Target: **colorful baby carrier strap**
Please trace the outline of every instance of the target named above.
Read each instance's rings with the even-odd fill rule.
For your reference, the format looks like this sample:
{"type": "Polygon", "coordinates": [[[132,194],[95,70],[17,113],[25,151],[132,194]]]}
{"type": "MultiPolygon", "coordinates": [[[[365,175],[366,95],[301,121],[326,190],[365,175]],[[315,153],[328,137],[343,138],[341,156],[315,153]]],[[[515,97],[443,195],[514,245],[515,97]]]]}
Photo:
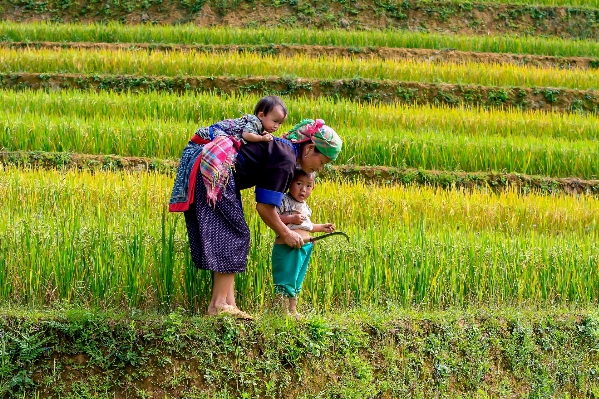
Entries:
{"type": "Polygon", "coordinates": [[[233,137],[228,135],[215,135],[213,129],[217,129],[214,125],[210,127],[210,137],[213,140],[204,145],[200,155],[200,172],[207,191],[207,202],[214,206],[221,197],[231,175],[241,143],[240,141],[233,137]]]}
{"type": "Polygon", "coordinates": [[[210,134],[208,138],[195,133],[182,153],[169,203],[169,212],[186,212],[194,201],[196,179],[200,174],[207,191],[207,202],[213,204],[220,198],[226,186],[237,156],[240,143],[238,139],[227,134],[222,130],[213,128],[214,125],[209,128],[210,134]]]}

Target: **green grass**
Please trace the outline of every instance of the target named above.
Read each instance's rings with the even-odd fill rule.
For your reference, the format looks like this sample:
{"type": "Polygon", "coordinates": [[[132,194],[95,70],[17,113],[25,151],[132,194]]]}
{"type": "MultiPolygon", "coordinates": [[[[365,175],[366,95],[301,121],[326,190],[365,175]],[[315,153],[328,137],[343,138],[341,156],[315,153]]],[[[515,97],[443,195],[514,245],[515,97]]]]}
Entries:
{"type": "MultiPolygon", "coordinates": [[[[318,244],[302,293],[302,303],[322,310],[359,304],[383,305],[388,302],[404,305],[416,304],[427,307],[502,304],[592,303],[598,299],[597,261],[599,230],[599,200],[595,197],[521,195],[510,191],[500,194],[405,187],[381,187],[320,182],[310,200],[314,222],[331,221],[351,236],[351,242],[333,239],[318,244]]],[[[0,297],[7,301],[40,306],[63,300],[90,306],[116,306],[120,304],[147,309],[156,309],[166,305],[194,310],[206,306],[211,280],[206,273],[194,270],[190,263],[188,245],[182,215],[165,213],[173,178],[154,174],[116,173],[87,173],[47,171],[31,172],[8,168],[1,172],[0,187],[0,251],[4,254],[0,277],[0,297]]],[[[236,286],[245,307],[261,307],[271,299],[269,252],[274,238],[253,209],[251,193],[244,193],[244,206],[252,237],[247,273],[238,275],[236,286]]]]}
{"type": "Polygon", "coordinates": [[[556,56],[578,56],[599,57],[599,44],[594,41],[572,40],[534,36],[521,37],[505,35],[495,36],[450,35],[388,30],[389,31],[362,31],[299,29],[287,28],[269,29],[265,28],[249,29],[222,27],[205,28],[192,25],[165,26],[127,25],[113,23],[101,24],[73,24],[19,23],[4,21],[0,23],[0,40],[9,41],[99,42],[142,43],[217,44],[263,45],[269,43],[280,44],[325,45],[352,47],[393,47],[443,49],[453,49],[467,51],[532,54],[556,56]]]}
{"type": "MultiPolygon", "coordinates": [[[[587,8],[599,8],[599,0],[481,0],[476,3],[496,3],[514,5],[553,6],[581,6],[587,8]]],[[[460,4],[471,3],[469,0],[449,0],[450,3],[460,4]]],[[[437,3],[433,0],[425,0],[421,3],[437,3]]],[[[397,0],[395,1],[390,1],[389,4],[402,4],[397,0]]]]}
{"type": "Polygon", "coordinates": [[[544,68],[527,66],[472,63],[455,64],[447,63],[436,63],[408,60],[353,60],[349,58],[331,57],[314,58],[309,56],[277,57],[252,54],[213,54],[175,51],[166,53],[152,52],[68,49],[0,49],[0,67],[7,72],[114,74],[166,76],[266,76],[298,77],[322,79],[340,79],[353,77],[371,79],[461,84],[477,84],[487,86],[555,87],[586,90],[599,88],[599,71],[591,70],[544,68]]]}

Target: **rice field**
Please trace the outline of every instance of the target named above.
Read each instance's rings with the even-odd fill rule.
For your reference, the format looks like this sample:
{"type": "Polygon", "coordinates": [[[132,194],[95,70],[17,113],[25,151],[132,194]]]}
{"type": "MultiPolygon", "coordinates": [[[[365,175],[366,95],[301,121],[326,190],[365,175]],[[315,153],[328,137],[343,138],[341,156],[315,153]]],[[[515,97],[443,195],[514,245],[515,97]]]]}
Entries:
{"type": "MultiPolygon", "coordinates": [[[[289,117],[289,122],[298,121],[307,115],[322,118],[348,137],[339,163],[447,170],[499,172],[503,171],[555,177],[576,176],[591,180],[599,176],[599,159],[596,155],[598,117],[573,114],[551,114],[536,112],[456,109],[364,104],[342,101],[332,104],[325,99],[318,100],[286,98],[287,102],[298,105],[289,117]]],[[[103,94],[26,92],[22,93],[7,93],[2,97],[8,112],[0,112],[0,139],[6,150],[64,152],[179,159],[182,143],[186,142],[197,128],[232,115],[240,115],[244,109],[251,109],[259,96],[226,97],[194,94],[187,96],[153,94],[139,95],[107,93],[103,94]],[[119,109],[129,109],[126,115],[119,115],[119,109]]],[[[290,122],[282,130],[290,128],[290,122]]]]}
{"type": "MultiPolygon", "coordinates": [[[[599,140],[599,119],[597,115],[572,113],[523,111],[519,109],[473,108],[462,108],[438,106],[413,106],[400,103],[390,104],[372,104],[349,101],[345,99],[315,98],[285,98],[288,102],[293,101],[294,107],[289,109],[289,115],[281,131],[291,127],[293,123],[307,116],[321,118],[333,125],[361,129],[384,130],[396,125],[411,131],[435,129],[456,135],[473,136],[497,135],[502,137],[525,136],[541,138],[561,138],[571,140],[599,140]]],[[[142,95],[129,93],[91,92],[76,90],[47,92],[26,90],[21,91],[0,91],[0,98],[5,112],[40,116],[44,115],[55,116],[63,119],[77,117],[88,120],[98,120],[108,115],[112,118],[130,120],[132,125],[141,120],[160,121],[178,121],[193,130],[204,121],[218,120],[250,112],[261,96],[238,93],[223,95],[192,92],[177,94],[149,92],[142,95]],[[126,114],[118,114],[122,109],[128,109],[126,114]]],[[[180,132],[184,138],[189,132],[180,132]]]]}
{"type": "Polygon", "coordinates": [[[165,26],[127,25],[110,22],[106,24],[53,24],[45,22],[36,22],[23,24],[7,21],[0,21],[0,41],[34,42],[39,41],[62,42],[150,43],[221,45],[233,44],[246,45],[282,44],[293,45],[327,45],[357,48],[364,47],[395,47],[399,48],[454,49],[464,51],[529,54],[568,57],[578,56],[599,57],[599,43],[591,40],[572,40],[554,37],[495,35],[448,35],[407,31],[379,30],[364,31],[300,29],[296,28],[259,28],[245,29],[225,27],[198,27],[194,25],[165,26]]]}
{"type": "MultiPolygon", "coordinates": [[[[503,171],[555,177],[577,176],[590,180],[599,175],[599,160],[597,156],[595,140],[538,139],[529,137],[465,136],[442,136],[440,130],[422,130],[411,132],[400,129],[387,129],[365,134],[359,129],[349,128],[342,130],[346,135],[357,139],[347,142],[345,153],[339,158],[339,162],[360,165],[373,165],[430,169],[459,170],[470,172],[481,171],[503,171]]],[[[8,121],[0,124],[0,135],[4,140],[4,147],[10,150],[38,150],[54,152],[66,152],[166,158],[179,158],[181,149],[179,143],[188,141],[195,131],[182,123],[145,120],[132,125],[130,120],[106,118],[89,122],[84,119],[40,116],[24,116],[17,114],[1,114],[8,121]],[[22,137],[19,141],[10,139],[22,137]],[[152,140],[146,140],[149,134],[152,140]],[[30,134],[32,130],[37,134],[30,134]]],[[[200,125],[209,126],[210,121],[200,121],[200,125]]]]}
{"type": "MultiPolygon", "coordinates": [[[[350,242],[332,239],[318,244],[302,296],[305,305],[328,308],[366,302],[380,306],[391,300],[407,305],[439,307],[493,303],[524,305],[539,302],[564,302],[591,303],[597,300],[597,275],[599,224],[599,198],[591,197],[521,195],[515,192],[496,194],[480,191],[443,190],[419,187],[387,187],[323,182],[318,183],[313,195],[314,221],[333,221],[352,238],[350,242]]],[[[207,273],[195,271],[191,265],[182,215],[169,215],[165,208],[173,179],[157,174],[117,173],[90,174],[85,172],[31,171],[6,168],[0,172],[0,204],[5,211],[0,215],[0,246],[4,257],[0,277],[0,295],[16,302],[43,305],[62,300],[93,306],[129,306],[139,308],[181,307],[192,310],[205,306],[211,280],[207,273]]],[[[257,310],[272,297],[268,258],[274,237],[253,210],[251,194],[243,199],[247,222],[252,230],[252,243],[247,272],[238,276],[237,285],[243,305],[257,310]]]]}
{"type": "MultiPolygon", "coordinates": [[[[595,195],[539,194],[534,192],[442,189],[415,185],[411,186],[319,180],[310,201],[315,222],[333,222],[352,237],[350,243],[332,238],[318,243],[302,293],[302,302],[312,308],[329,310],[367,304],[383,307],[392,304],[430,308],[569,304],[594,305],[598,300],[599,198],[595,195]]],[[[183,216],[166,212],[173,176],[144,172],[97,172],[19,169],[5,166],[0,171],[0,266],[0,301],[43,307],[65,302],[105,308],[184,309],[201,313],[205,308],[211,285],[210,275],[192,267],[183,216]]],[[[322,118],[342,135],[345,146],[337,164],[416,168],[421,170],[512,173],[591,180],[599,177],[599,113],[538,112],[509,109],[353,102],[342,98],[283,97],[290,111],[280,134],[305,117],[322,118]]],[[[0,90],[0,151],[40,151],[176,159],[196,128],[251,112],[260,96],[237,93],[120,93],[50,88],[46,90],[0,90]]],[[[284,58],[266,54],[219,54],[75,49],[0,49],[0,68],[7,72],[220,76],[274,76],[337,79],[363,78],[420,82],[598,90],[599,74],[596,69],[585,70],[484,64],[460,64],[302,56],[284,58]]],[[[106,24],[101,25],[0,22],[0,41],[19,41],[220,44],[282,44],[427,48],[566,56],[599,57],[599,45],[593,41],[572,41],[548,37],[473,36],[441,35],[412,32],[287,29],[238,29],[106,24]]],[[[266,308],[273,296],[269,256],[274,237],[254,211],[252,192],[243,193],[244,211],[252,233],[247,273],[237,275],[236,286],[241,306],[257,311],[266,308]]]]}
{"type": "Polygon", "coordinates": [[[586,397],[596,392],[599,277],[599,47],[594,29],[599,18],[599,0],[437,0],[298,1],[124,1],[92,2],[11,0],[0,4],[0,280],[0,307],[5,312],[0,330],[0,392],[13,397],[324,397],[357,398],[420,396],[467,397],[586,397]],[[198,128],[252,112],[257,101],[271,89],[281,93],[290,113],[276,135],[281,135],[303,118],[322,118],[341,135],[345,145],[334,166],[318,176],[309,202],[313,223],[333,223],[351,239],[334,236],[316,243],[299,300],[301,320],[282,316],[274,296],[270,254],[276,237],[256,213],[254,189],[242,191],[241,201],[251,236],[246,272],[234,276],[237,305],[255,317],[253,322],[205,316],[212,289],[212,274],[193,267],[183,213],[168,213],[174,168],[183,148],[198,128]],[[274,11],[258,21],[234,13],[266,4],[274,11]],[[157,44],[203,45],[203,51],[157,50],[157,44]],[[320,55],[325,50],[313,46],[340,46],[348,57],[320,55]],[[33,19],[98,21],[102,23],[37,22],[33,19]],[[162,26],[166,11],[170,21],[191,21],[182,25],[162,26]],[[336,29],[295,28],[305,25],[322,27],[327,18],[336,29]],[[388,57],[392,54],[419,54],[412,60],[388,57]],[[268,45],[299,46],[284,53],[268,45]],[[110,85],[126,74],[129,84],[110,85]],[[230,53],[213,51],[219,45],[230,46],[230,53]],[[384,30],[370,29],[369,22],[388,27],[384,30]],[[562,37],[592,37],[596,40],[569,40],[562,37]],[[507,28],[520,35],[496,35],[507,28]],[[95,43],[122,43],[92,48],[95,43]],[[511,14],[490,15],[490,9],[511,14]]]}
{"type": "Polygon", "coordinates": [[[493,65],[471,62],[460,64],[423,62],[408,60],[353,59],[344,57],[313,57],[297,55],[289,58],[247,53],[215,54],[173,51],[167,53],[139,51],[80,49],[0,49],[0,68],[8,73],[26,72],[47,73],[64,73],[126,75],[181,76],[274,76],[328,79],[358,78],[436,83],[473,84],[488,86],[513,86],[565,88],[580,90],[594,90],[599,88],[599,70],[561,69],[511,65],[493,65]]]}

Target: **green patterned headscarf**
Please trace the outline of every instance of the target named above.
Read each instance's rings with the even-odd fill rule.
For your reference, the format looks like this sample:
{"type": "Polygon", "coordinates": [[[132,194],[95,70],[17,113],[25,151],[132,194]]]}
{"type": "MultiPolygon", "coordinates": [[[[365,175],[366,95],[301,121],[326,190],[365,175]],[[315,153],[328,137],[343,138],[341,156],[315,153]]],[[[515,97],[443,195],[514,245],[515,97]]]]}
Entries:
{"type": "Polygon", "coordinates": [[[282,137],[297,144],[309,141],[315,144],[316,148],[323,154],[334,161],[338,156],[342,148],[342,141],[338,134],[331,128],[325,125],[325,122],[321,119],[314,120],[310,119],[304,119],[293,127],[290,131],[282,137]]]}

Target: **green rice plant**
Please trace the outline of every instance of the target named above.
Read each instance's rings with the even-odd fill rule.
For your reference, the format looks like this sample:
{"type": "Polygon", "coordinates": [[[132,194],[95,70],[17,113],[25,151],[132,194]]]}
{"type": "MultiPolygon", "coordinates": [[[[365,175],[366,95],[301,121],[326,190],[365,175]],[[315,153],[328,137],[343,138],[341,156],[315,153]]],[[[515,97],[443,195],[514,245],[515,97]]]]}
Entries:
{"type": "MultiPolygon", "coordinates": [[[[325,309],[365,304],[382,305],[390,303],[430,307],[523,304],[596,303],[598,290],[599,199],[592,197],[522,195],[514,191],[495,194],[482,191],[443,190],[421,187],[381,187],[318,181],[310,203],[314,211],[313,220],[334,222],[351,237],[351,243],[330,239],[317,245],[302,294],[302,301],[314,307],[325,309]]],[[[96,306],[119,306],[153,309],[180,307],[201,312],[207,304],[211,283],[209,273],[195,271],[189,259],[189,251],[182,214],[166,214],[166,204],[173,179],[158,174],[33,171],[5,168],[0,173],[0,239],[6,267],[6,280],[12,291],[0,290],[3,301],[36,305],[47,305],[60,301],[96,306]]],[[[252,240],[247,272],[237,276],[236,287],[241,306],[260,308],[272,296],[272,282],[269,271],[269,253],[274,237],[252,208],[252,194],[244,191],[243,200],[252,240]]]]}
{"type": "Polygon", "coordinates": [[[354,59],[343,57],[321,57],[317,59],[304,55],[281,57],[248,53],[214,54],[173,51],[168,53],[79,49],[71,48],[57,50],[49,49],[14,49],[0,48],[0,68],[8,72],[107,74],[178,76],[186,75],[199,76],[296,76],[321,79],[344,79],[352,77],[372,79],[463,84],[476,84],[490,86],[518,86],[559,87],[583,90],[599,88],[599,71],[591,70],[544,68],[507,64],[501,65],[476,63],[472,62],[460,64],[444,63],[440,64],[411,60],[354,59]]]}
{"type": "MultiPolygon", "coordinates": [[[[502,109],[464,108],[428,105],[416,106],[398,103],[390,104],[371,104],[324,97],[312,98],[292,98],[284,96],[289,112],[286,122],[277,133],[286,131],[292,125],[307,117],[323,119],[341,132],[347,128],[361,129],[360,137],[370,130],[386,130],[396,126],[412,132],[429,129],[442,131],[448,135],[480,136],[495,135],[504,137],[517,136],[526,136],[542,138],[559,138],[569,140],[599,140],[599,120],[598,116],[552,112],[523,111],[518,109],[502,109]]],[[[151,125],[162,126],[169,122],[171,134],[184,139],[203,123],[210,124],[218,120],[237,117],[252,111],[261,96],[240,94],[222,95],[189,92],[182,94],[171,94],[163,92],[149,92],[142,95],[129,93],[75,91],[46,92],[35,90],[14,91],[0,90],[0,100],[6,113],[28,115],[35,118],[51,116],[66,119],[78,118],[89,122],[107,117],[115,121],[120,120],[127,121],[132,126],[140,124],[146,129],[151,129],[151,125]]],[[[106,153],[98,148],[92,148],[91,153],[106,153]]],[[[160,140],[149,132],[144,136],[160,140]]],[[[12,118],[8,115],[2,119],[12,118]]]]}
{"type": "Polygon", "coordinates": [[[348,162],[350,157],[357,165],[383,165],[399,167],[403,166],[426,169],[458,170],[470,172],[481,171],[506,171],[510,173],[519,173],[557,177],[575,176],[587,179],[592,179],[599,175],[596,153],[596,143],[592,141],[572,141],[539,139],[527,137],[515,137],[507,138],[488,136],[476,138],[460,136],[447,136],[438,131],[421,131],[416,135],[399,130],[392,133],[382,134],[375,132],[361,141],[348,143],[347,152],[339,159],[340,163],[348,162]]]}
{"type": "MultiPolygon", "coordinates": [[[[338,160],[338,164],[372,165],[466,171],[501,171],[558,177],[576,176],[581,178],[592,179],[599,174],[599,159],[596,155],[596,140],[568,140],[560,138],[521,136],[502,137],[495,134],[461,135],[426,128],[407,130],[401,127],[365,130],[342,126],[337,129],[345,139],[344,150],[338,160]]],[[[87,120],[74,117],[66,118],[47,115],[0,113],[0,145],[10,151],[23,150],[32,151],[67,152],[177,159],[195,129],[182,123],[148,119],[138,119],[134,121],[106,116],[97,119],[87,120]]],[[[208,126],[210,121],[201,121],[200,125],[208,126]]]]}
{"type": "Polygon", "coordinates": [[[133,121],[124,119],[114,119],[109,116],[89,120],[74,117],[67,119],[52,116],[27,114],[28,115],[4,114],[9,118],[0,123],[4,131],[0,133],[2,146],[9,149],[25,146],[37,150],[52,148],[57,151],[66,152],[75,152],[93,154],[112,154],[169,158],[176,158],[189,139],[193,134],[194,129],[188,124],[172,121],[166,121],[147,119],[137,119],[133,121]]]}
{"type": "Polygon", "coordinates": [[[599,43],[591,40],[571,40],[538,36],[482,35],[452,35],[390,30],[324,30],[301,28],[269,28],[247,29],[227,27],[200,27],[191,24],[170,26],[160,25],[128,25],[111,22],[104,24],[56,24],[44,22],[22,23],[0,21],[0,40],[7,41],[99,42],[144,43],[168,43],[222,45],[230,44],[251,45],[262,45],[266,43],[310,45],[326,45],[352,47],[393,47],[443,49],[454,49],[464,51],[533,54],[556,56],[578,56],[599,57],[599,43]]]}

